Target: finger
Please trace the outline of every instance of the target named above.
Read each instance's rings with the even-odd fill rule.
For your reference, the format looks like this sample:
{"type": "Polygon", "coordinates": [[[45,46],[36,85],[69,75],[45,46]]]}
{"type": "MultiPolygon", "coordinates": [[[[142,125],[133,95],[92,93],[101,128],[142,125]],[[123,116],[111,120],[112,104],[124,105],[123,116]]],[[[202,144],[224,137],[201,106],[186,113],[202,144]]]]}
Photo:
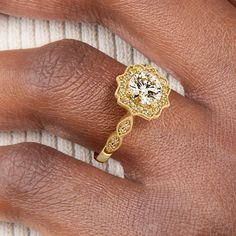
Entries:
{"type": "MultiPolygon", "coordinates": [[[[236,61],[235,44],[236,32],[235,27],[236,23],[235,8],[227,1],[214,0],[208,1],[201,0],[181,1],[141,1],[136,0],[128,2],[119,0],[92,2],[93,8],[87,16],[94,22],[94,18],[122,37],[131,44],[157,63],[165,68],[172,74],[181,81],[185,88],[187,96],[214,109],[224,106],[228,99],[235,100],[234,84],[236,61]]],[[[46,13],[28,11],[28,8],[32,8],[36,11],[43,8],[42,5],[49,6],[51,1],[33,1],[22,3],[22,1],[14,1],[1,1],[0,10],[6,13],[31,16],[39,16],[49,18],[54,15],[57,18],[67,18],[58,9],[60,5],[61,1],[54,1],[55,7],[46,7],[51,10],[46,13]]],[[[74,4],[68,4],[67,8],[71,7],[84,5],[84,1],[79,1],[74,4]]],[[[78,11],[76,15],[78,19],[84,19],[84,15],[89,11],[82,12],[78,11]]],[[[74,18],[75,14],[70,17],[74,18]]],[[[231,111],[232,107],[227,110],[231,111]]]]}
{"type": "MultiPolygon", "coordinates": [[[[115,77],[124,72],[125,67],[121,64],[95,49],[83,43],[71,40],[66,40],[50,44],[42,48],[4,52],[0,54],[1,65],[0,70],[0,98],[0,129],[45,129],[55,134],[71,140],[98,152],[100,151],[110,133],[113,132],[119,119],[125,114],[125,110],[119,107],[114,96],[116,85],[115,77]]],[[[120,160],[124,166],[127,176],[143,181],[143,176],[155,171],[154,165],[165,157],[165,163],[173,158],[174,153],[167,147],[173,145],[178,141],[187,145],[191,142],[187,133],[195,133],[203,127],[202,123],[207,124],[208,115],[203,108],[189,100],[173,92],[170,98],[171,107],[164,111],[160,119],[150,122],[137,119],[132,133],[125,141],[121,149],[114,157],[120,160]],[[182,123],[188,128],[184,133],[182,123]],[[157,150],[164,155],[156,154],[157,150]],[[174,132],[177,137],[171,136],[174,132]]],[[[186,148],[180,144],[179,155],[186,152],[186,148]]]]}
{"type": "MultiPolygon", "coordinates": [[[[113,227],[118,229],[123,219],[123,213],[130,200],[125,195],[129,195],[132,199],[132,205],[134,205],[137,198],[138,185],[127,180],[112,176],[95,168],[67,156],[51,148],[42,145],[31,143],[25,143],[12,146],[0,147],[0,219],[6,221],[12,221],[26,225],[36,229],[46,235],[89,235],[107,235],[111,235],[112,227],[106,222],[110,222],[111,217],[116,218],[113,222],[113,227]]],[[[124,228],[132,230],[132,225],[128,226],[123,222],[122,224],[124,228]]],[[[130,212],[130,217],[134,213],[130,212]]]]}
{"type": "Polygon", "coordinates": [[[224,103],[228,96],[232,99],[235,99],[234,92],[235,65],[236,59],[235,47],[236,29],[235,31],[236,20],[235,9],[226,1],[206,1],[202,0],[180,1],[150,1],[148,6],[146,1],[133,1],[126,6],[124,1],[114,0],[114,4],[109,4],[109,1],[103,1],[107,8],[107,17],[103,17],[103,24],[111,29],[123,37],[127,41],[157,63],[168,69],[175,77],[180,79],[186,91],[186,96],[212,107],[224,103]]]}
{"type": "Polygon", "coordinates": [[[81,20],[96,21],[97,16],[94,9],[95,5],[92,1],[81,0],[77,1],[77,0],[68,1],[56,0],[52,1],[46,0],[41,1],[35,0],[27,1],[29,0],[12,0],[8,1],[0,0],[0,10],[2,13],[15,15],[16,16],[23,16],[51,19],[77,19],[79,15],[81,20]]]}

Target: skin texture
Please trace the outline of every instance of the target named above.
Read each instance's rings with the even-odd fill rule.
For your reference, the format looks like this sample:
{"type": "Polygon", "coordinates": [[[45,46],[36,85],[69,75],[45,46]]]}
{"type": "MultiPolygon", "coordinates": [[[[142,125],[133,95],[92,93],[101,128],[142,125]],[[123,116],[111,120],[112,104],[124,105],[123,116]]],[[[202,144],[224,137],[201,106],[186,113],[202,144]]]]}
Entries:
{"type": "MultiPolygon", "coordinates": [[[[123,1],[119,0],[87,1],[33,1],[0,0],[0,11],[5,14],[22,15],[44,18],[76,19],[99,22],[117,33],[153,60],[166,68],[182,82],[186,90],[186,98],[172,92],[170,97],[171,107],[165,110],[158,120],[147,122],[141,119],[136,119],[134,130],[121,148],[114,156],[124,166],[126,178],[122,179],[110,175],[71,158],[53,149],[37,144],[30,143],[4,147],[0,148],[0,220],[19,222],[35,228],[47,235],[209,235],[236,235],[236,117],[235,110],[236,42],[236,9],[229,1],[170,1],[123,1]]],[[[12,130],[45,129],[55,134],[81,144],[95,151],[100,151],[107,137],[125,111],[117,106],[114,96],[116,85],[114,78],[123,72],[126,67],[95,49],[83,43],[71,40],[63,40],[40,48],[0,52],[0,130],[12,130]]]]}

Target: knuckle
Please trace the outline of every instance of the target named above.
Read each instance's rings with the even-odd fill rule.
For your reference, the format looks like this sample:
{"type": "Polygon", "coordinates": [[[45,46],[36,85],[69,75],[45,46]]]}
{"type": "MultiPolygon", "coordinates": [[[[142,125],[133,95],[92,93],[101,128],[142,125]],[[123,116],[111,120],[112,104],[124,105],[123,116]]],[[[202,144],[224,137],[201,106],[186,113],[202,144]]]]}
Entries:
{"type": "Polygon", "coordinates": [[[46,180],[52,168],[52,162],[48,157],[46,153],[47,152],[46,147],[39,144],[33,143],[24,143],[6,147],[1,147],[0,168],[0,198],[3,198],[7,200],[14,198],[17,199],[20,197],[29,193],[35,195],[39,188],[43,188],[46,184],[46,180]]]}
{"type": "Polygon", "coordinates": [[[96,60],[96,55],[93,48],[86,44],[75,40],[60,40],[62,41],[55,42],[37,49],[31,59],[31,73],[28,73],[26,82],[29,89],[28,93],[30,98],[31,104],[38,104],[37,110],[35,113],[41,121],[41,125],[45,126],[48,121],[56,112],[63,111],[68,112],[79,109],[76,105],[81,104],[90,96],[89,90],[93,90],[93,80],[90,79],[93,72],[93,60],[96,60]]]}
{"type": "Polygon", "coordinates": [[[107,94],[113,98],[113,97],[110,91],[117,85],[114,80],[112,84],[109,78],[114,77],[115,70],[120,70],[121,66],[102,53],[87,44],[73,40],[63,40],[47,45],[36,50],[32,59],[32,72],[28,78],[28,83],[32,85],[30,87],[32,95],[28,97],[38,105],[36,113],[41,121],[41,125],[45,127],[51,126],[51,121],[57,113],[57,117],[62,114],[70,117],[84,114],[84,107],[88,107],[91,109],[110,109],[110,103],[108,104],[107,94]],[[98,96],[100,98],[99,102],[102,106],[98,106],[98,96]]]}
{"type": "Polygon", "coordinates": [[[74,40],[61,40],[38,49],[34,56],[32,66],[32,73],[29,79],[29,82],[34,89],[33,93],[36,94],[37,100],[42,100],[42,96],[49,105],[53,101],[53,106],[58,105],[62,102],[66,102],[74,100],[86,100],[90,94],[88,91],[93,88],[94,81],[90,79],[92,74],[95,73],[93,65],[93,61],[95,61],[97,55],[101,55],[90,46],[84,43],[74,40]]]}
{"type": "Polygon", "coordinates": [[[78,41],[72,40],[62,40],[57,42],[49,44],[38,49],[35,54],[33,60],[32,65],[32,69],[33,75],[30,82],[40,89],[41,91],[46,92],[50,92],[51,90],[60,89],[60,87],[66,86],[67,83],[72,82],[74,78],[79,71],[75,69],[82,63],[84,58],[86,55],[86,48],[85,44],[78,41]]]}
{"type": "Polygon", "coordinates": [[[63,159],[60,153],[56,152],[55,150],[39,144],[33,143],[24,143],[0,148],[0,216],[5,215],[8,219],[19,220],[25,212],[31,212],[35,215],[35,210],[53,205],[56,206],[61,206],[58,199],[62,199],[63,201],[73,205],[73,200],[75,196],[73,193],[67,194],[67,198],[65,198],[64,193],[60,189],[66,185],[66,179],[71,183],[71,176],[61,177],[64,173],[68,173],[65,167],[68,160],[63,159]],[[17,209],[21,209],[20,213],[17,209]]]}

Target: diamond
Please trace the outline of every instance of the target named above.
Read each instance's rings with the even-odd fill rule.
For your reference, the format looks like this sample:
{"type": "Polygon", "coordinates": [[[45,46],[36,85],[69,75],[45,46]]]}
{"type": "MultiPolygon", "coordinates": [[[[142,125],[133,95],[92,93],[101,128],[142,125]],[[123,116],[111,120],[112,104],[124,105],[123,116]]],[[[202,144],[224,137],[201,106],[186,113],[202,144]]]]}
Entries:
{"type": "Polygon", "coordinates": [[[106,147],[106,151],[107,153],[111,153],[117,149],[118,149],[121,143],[121,139],[120,138],[117,134],[113,134],[107,141],[106,147]]]}
{"type": "Polygon", "coordinates": [[[119,135],[123,135],[127,133],[128,133],[128,132],[131,128],[131,121],[129,120],[125,120],[121,122],[118,127],[118,131],[119,135]]]}
{"type": "Polygon", "coordinates": [[[160,82],[156,76],[147,71],[141,71],[143,72],[138,72],[133,75],[130,80],[128,84],[128,89],[132,99],[139,103],[143,105],[150,105],[161,99],[162,95],[162,87],[160,82]]]}

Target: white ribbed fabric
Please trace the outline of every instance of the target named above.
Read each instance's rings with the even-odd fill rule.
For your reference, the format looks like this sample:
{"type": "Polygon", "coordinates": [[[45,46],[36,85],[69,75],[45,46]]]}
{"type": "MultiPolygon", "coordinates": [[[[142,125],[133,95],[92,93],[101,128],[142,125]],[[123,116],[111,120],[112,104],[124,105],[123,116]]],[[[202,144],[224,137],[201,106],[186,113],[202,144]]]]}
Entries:
{"type": "MultiPolygon", "coordinates": [[[[53,41],[59,40],[65,38],[70,38],[83,41],[97,48],[110,56],[127,65],[134,63],[149,63],[148,59],[131,47],[118,37],[113,34],[109,31],[98,25],[74,22],[47,21],[39,20],[34,20],[23,18],[19,18],[4,16],[0,16],[0,50],[35,47],[43,45],[53,41]]],[[[14,144],[20,142],[31,141],[41,143],[50,146],[99,168],[112,174],[123,177],[123,169],[119,163],[113,160],[109,160],[108,164],[99,164],[93,160],[93,153],[90,151],[76,144],[71,143],[71,142],[55,136],[46,132],[32,132],[10,132],[6,133],[0,132],[0,145],[14,144]]],[[[0,236],[39,236],[38,233],[25,227],[9,223],[0,223],[0,236]]],[[[169,76],[171,87],[179,93],[183,94],[183,87],[171,77],[169,76]]],[[[166,74],[164,70],[160,69],[163,74],[166,74]]]]}

